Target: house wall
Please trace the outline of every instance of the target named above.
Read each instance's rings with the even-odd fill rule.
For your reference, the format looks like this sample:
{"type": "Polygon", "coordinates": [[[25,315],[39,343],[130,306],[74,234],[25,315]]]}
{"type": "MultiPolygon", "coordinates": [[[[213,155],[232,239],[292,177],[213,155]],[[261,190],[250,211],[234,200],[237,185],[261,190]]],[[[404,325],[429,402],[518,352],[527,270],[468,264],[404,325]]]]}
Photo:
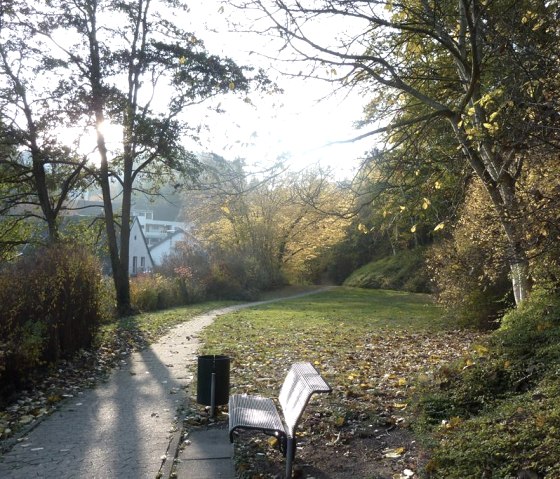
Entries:
{"type": "Polygon", "coordinates": [[[142,211],[138,217],[138,221],[140,222],[146,241],[149,247],[153,247],[164,240],[169,236],[180,230],[185,231],[189,230],[187,223],[172,221],[154,220],[147,211],[142,211]]]}
{"type": "Polygon", "coordinates": [[[185,241],[186,237],[185,232],[177,232],[159,243],[151,248],[150,251],[153,261],[155,265],[160,265],[163,263],[165,256],[166,256],[175,249],[177,242],[185,241]]]}
{"type": "Polygon", "coordinates": [[[140,226],[139,222],[135,219],[131,228],[129,246],[129,274],[132,276],[143,272],[147,272],[153,270],[154,265],[140,226]]]}

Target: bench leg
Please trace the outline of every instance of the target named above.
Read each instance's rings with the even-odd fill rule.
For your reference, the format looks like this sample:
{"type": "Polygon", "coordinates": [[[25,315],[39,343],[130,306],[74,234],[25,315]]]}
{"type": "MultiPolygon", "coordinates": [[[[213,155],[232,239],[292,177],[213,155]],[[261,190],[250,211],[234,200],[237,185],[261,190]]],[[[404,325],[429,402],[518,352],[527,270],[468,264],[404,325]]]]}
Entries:
{"type": "Polygon", "coordinates": [[[294,437],[287,437],[286,454],[286,479],[292,479],[292,474],[293,462],[295,454],[296,446],[294,437]]]}

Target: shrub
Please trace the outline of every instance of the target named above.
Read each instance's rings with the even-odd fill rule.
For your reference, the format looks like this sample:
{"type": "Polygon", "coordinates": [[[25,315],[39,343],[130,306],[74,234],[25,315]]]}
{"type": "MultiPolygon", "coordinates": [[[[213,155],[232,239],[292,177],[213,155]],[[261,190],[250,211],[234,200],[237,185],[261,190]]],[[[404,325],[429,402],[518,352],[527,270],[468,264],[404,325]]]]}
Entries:
{"type": "Polygon", "coordinates": [[[3,352],[1,356],[0,377],[5,390],[16,386],[34,368],[42,364],[71,356],[79,349],[90,346],[101,319],[100,306],[100,292],[101,276],[98,261],[81,248],[62,244],[43,249],[8,266],[0,274],[0,332],[3,352]]]}
{"type": "Polygon", "coordinates": [[[142,274],[132,278],[130,282],[131,300],[133,305],[142,311],[153,311],[188,304],[188,297],[186,292],[182,287],[180,279],[166,277],[160,274],[142,274]]]}
{"type": "Polygon", "coordinates": [[[427,256],[427,264],[434,286],[437,300],[451,313],[461,326],[482,329],[495,329],[499,324],[498,320],[512,304],[511,283],[508,277],[507,248],[503,231],[489,200],[488,195],[480,181],[473,181],[469,188],[468,195],[462,208],[457,222],[452,231],[452,238],[444,240],[431,248],[427,256]]]}
{"type": "Polygon", "coordinates": [[[283,278],[278,270],[258,259],[255,254],[239,250],[235,252],[225,251],[215,247],[212,251],[204,251],[195,245],[184,243],[179,245],[175,252],[166,257],[163,265],[159,270],[168,276],[177,279],[191,302],[209,298],[214,299],[227,299],[250,300],[256,299],[260,291],[267,290],[283,284],[283,278]]]}
{"type": "Polygon", "coordinates": [[[524,302],[517,308],[506,314],[502,320],[500,328],[493,337],[493,343],[499,352],[510,359],[526,361],[530,361],[535,364],[548,365],[560,362],[560,297],[556,294],[544,290],[536,289],[528,300],[524,302]]]}
{"type": "Polygon", "coordinates": [[[498,320],[511,305],[512,301],[511,292],[511,284],[508,278],[506,265],[492,256],[493,252],[470,240],[464,240],[457,234],[453,240],[446,240],[438,245],[433,246],[428,255],[428,263],[434,283],[437,301],[457,320],[459,325],[466,327],[473,327],[479,329],[495,329],[499,325],[498,320]]]}

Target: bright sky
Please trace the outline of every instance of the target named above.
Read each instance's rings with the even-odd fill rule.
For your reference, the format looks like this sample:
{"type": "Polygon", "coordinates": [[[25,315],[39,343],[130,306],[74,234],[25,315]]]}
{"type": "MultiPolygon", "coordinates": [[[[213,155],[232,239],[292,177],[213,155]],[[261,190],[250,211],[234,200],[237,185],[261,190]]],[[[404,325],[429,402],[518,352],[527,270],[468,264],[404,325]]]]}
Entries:
{"type": "Polygon", "coordinates": [[[301,67],[275,63],[257,54],[248,54],[252,50],[272,56],[277,54],[277,47],[270,45],[270,39],[252,34],[242,34],[231,31],[226,18],[245,18],[236,10],[221,12],[219,0],[194,0],[189,3],[194,26],[182,25],[185,29],[190,29],[204,41],[208,50],[212,53],[230,56],[239,63],[262,67],[284,89],[284,93],[264,98],[254,94],[249,95],[254,107],[231,95],[217,101],[227,112],[222,114],[209,114],[207,119],[211,129],[202,135],[202,145],[205,151],[217,153],[227,159],[245,158],[248,164],[270,164],[283,154],[287,155],[293,168],[299,169],[319,162],[321,166],[332,168],[339,179],[350,176],[358,163],[358,158],[373,145],[368,141],[323,147],[331,142],[353,138],[359,134],[352,124],[361,118],[363,106],[366,100],[354,94],[348,96],[340,93],[325,100],[320,100],[333,91],[332,86],[325,82],[290,78],[278,75],[276,70],[301,67]]]}

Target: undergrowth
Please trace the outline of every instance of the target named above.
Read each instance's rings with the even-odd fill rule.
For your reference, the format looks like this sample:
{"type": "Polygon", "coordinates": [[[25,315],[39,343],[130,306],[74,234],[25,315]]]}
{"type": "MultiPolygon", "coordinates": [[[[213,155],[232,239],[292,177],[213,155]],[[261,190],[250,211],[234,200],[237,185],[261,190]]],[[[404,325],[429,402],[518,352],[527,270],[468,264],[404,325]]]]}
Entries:
{"type": "Polygon", "coordinates": [[[490,336],[487,344],[479,347],[469,356],[453,364],[441,367],[431,380],[419,385],[417,398],[415,428],[431,451],[431,458],[425,469],[426,477],[451,479],[468,477],[503,478],[529,477],[550,479],[560,477],[560,405],[557,400],[560,393],[560,300],[556,295],[536,291],[530,300],[504,317],[501,328],[490,336]]]}

